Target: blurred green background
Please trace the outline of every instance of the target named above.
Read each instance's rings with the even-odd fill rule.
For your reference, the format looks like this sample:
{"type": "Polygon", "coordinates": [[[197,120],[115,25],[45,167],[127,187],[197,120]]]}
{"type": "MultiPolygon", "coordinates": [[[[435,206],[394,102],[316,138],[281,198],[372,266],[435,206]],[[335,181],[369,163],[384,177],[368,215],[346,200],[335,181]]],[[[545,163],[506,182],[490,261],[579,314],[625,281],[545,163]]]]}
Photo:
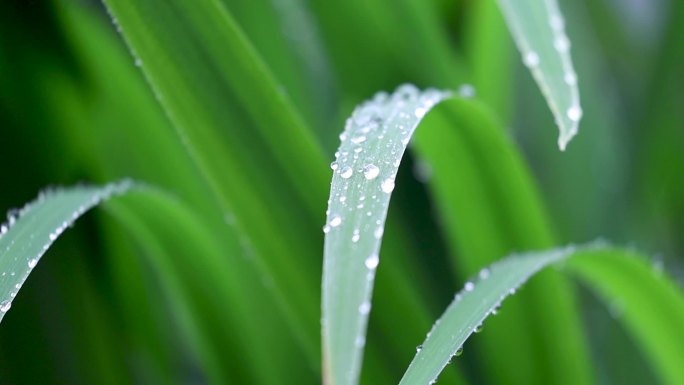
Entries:
{"type": "MultiPolygon", "coordinates": [[[[529,73],[524,68],[493,1],[457,0],[404,1],[400,7],[387,0],[374,2],[317,0],[223,0],[313,131],[331,161],[345,120],[354,105],[380,90],[391,90],[403,82],[454,89],[462,83],[474,84],[480,99],[489,105],[517,143],[534,176],[560,244],[603,238],[642,250],[682,283],[684,275],[684,2],[675,0],[562,0],[584,111],[580,133],[563,154],[556,149],[553,119],[529,73]]],[[[11,1],[0,2],[0,211],[22,206],[46,186],[107,182],[126,177],[148,182],[187,202],[189,207],[209,224],[225,225],[223,216],[214,212],[208,187],[154,96],[136,63],[100,2],[75,0],[11,1]]],[[[188,333],[148,249],[139,244],[108,209],[86,217],[56,244],[28,281],[0,328],[0,384],[204,383],[208,380],[188,333]]],[[[411,153],[400,171],[391,212],[406,228],[414,259],[424,265],[417,277],[433,275],[436,279],[415,279],[432,298],[430,313],[434,319],[459,285],[442,268],[447,250],[426,186],[413,170],[421,165],[411,153]]],[[[608,310],[582,290],[582,313],[600,384],[654,384],[650,368],[614,318],[620,304],[608,310]]],[[[477,382],[487,365],[466,356],[457,365],[477,382]]],[[[298,367],[292,378],[281,383],[316,383],[316,369],[298,367]]],[[[253,369],[224,369],[236,383],[253,383],[253,369]]],[[[310,249],[322,255],[322,231],[310,236],[310,249]]],[[[389,357],[387,365],[400,375],[406,362],[389,357]]],[[[307,273],[313,282],[320,279],[320,259],[307,273]]],[[[383,354],[370,354],[366,366],[385,359],[383,354]]],[[[242,365],[240,359],[225,361],[219,356],[219,365],[242,365]]],[[[288,341],[273,350],[289,351],[288,341]]],[[[324,205],[321,201],[320,222],[322,226],[324,205]]],[[[180,250],[170,247],[171,258],[180,250]]]]}

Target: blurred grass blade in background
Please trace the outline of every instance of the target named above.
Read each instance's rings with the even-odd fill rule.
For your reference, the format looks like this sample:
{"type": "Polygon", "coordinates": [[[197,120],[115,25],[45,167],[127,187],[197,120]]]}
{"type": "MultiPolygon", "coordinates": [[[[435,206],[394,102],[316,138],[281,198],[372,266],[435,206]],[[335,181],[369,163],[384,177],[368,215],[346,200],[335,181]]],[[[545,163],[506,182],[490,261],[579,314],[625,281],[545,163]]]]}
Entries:
{"type": "MultiPolygon", "coordinates": [[[[492,112],[475,98],[452,98],[440,104],[423,122],[424,128],[415,133],[415,152],[432,172],[428,183],[450,253],[452,273],[462,282],[502,256],[521,250],[545,250],[557,246],[552,226],[524,159],[492,112]]],[[[482,376],[497,384],[592,384],[593,371],[573,289],[566,278],[550,269],[532,282],[524,295],[516,297],[487,333],[476,341],[475,354],[498,370],[482,372],[482,376]],[[544,324],[545,328],[529,328],[530,323],[544,324]],[[543,307],[546,312],[536,312],[543,307]]]]}
{"type": "Polygon", "coordinates": [[[59,188],[42,192],[36,200],[28,204],[20,210],[8,213],[8,222],[0,227],[0,322],[10,309],[14,299],[30,273],[53,242],[82,215],[91,208],[96,206],[113,195],[121,194],[130,188],[131,182],[125,181],[100,187],[84,187],[59,188]]]}
{"type": "Polygon", "coordinates": [[[677,385],[684,384],[684,310],[684,293],[681,285],[675,282],[660,268],[643,256],[631,250],[615,248],[588,248],[567,260],[566,269],[575,275],[602,299],[605,304],[613,309],[618,322],[622,323],[638,346],[656,374],[665,385],[677,385]]]}
{"type": "Polygon", "coordinates": [[[340,137],[341,143],[335,160],[331,165],[333,176],[326,221],[323,279],[323,319],[322,324],[325,384],[333,385],[357,384],[365,344],[367,319],[371,309],[371,297],[375,272],[379,262],[379,254],[390,198],[401,159],[413,133],[422,118],[431,108],[450,94],[432,89],[420,92],[414,85],[401,85],[391,96],[382,91],[355,109],[340,137]]]}
{"type": "Polygon", "coordinates": [[[577,76],[573,67],[570,55],[570,41],[565,32],[565,23],[556,0],[498,0],[502,11],[518,47],[522,54],[524,64],[529,68],[544,96],[554,116],[560,132],[558,140],[558,144],[561,150],[565,149],[569,141],[577,134],[579,122],[582,116],[582,110],[580,104],[577,76]]]}
{"type": "Polygon", "coordinates": [[[224,214],[230,218],[253,252],[253,260],[272,283],[272,292],[297,335],[310,362],[316,367],[319,360],[318,323],[320,308],[318,298],[320,258],[312,246],[321,242],[316,223],[322,218],[325,189],[325,171],[322,151],[288,99],[281,91],[272,75],[226,8],[217,1],[203,0],[190,2],[157,0],[143,3],[127,0],[108,0],[107,4],[134,55],[140,59],[142,69],[179,134],[219,201],[224,214]]]}

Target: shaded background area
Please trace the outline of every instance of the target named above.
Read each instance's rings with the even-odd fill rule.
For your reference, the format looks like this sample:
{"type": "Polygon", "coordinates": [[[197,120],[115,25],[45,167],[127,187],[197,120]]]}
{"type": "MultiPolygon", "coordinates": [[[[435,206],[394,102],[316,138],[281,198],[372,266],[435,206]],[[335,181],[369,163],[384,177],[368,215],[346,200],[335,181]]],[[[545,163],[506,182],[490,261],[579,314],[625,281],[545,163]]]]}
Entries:
{"type": "MultiPolygon", "coordinates": [[[[448,48],[431,61],[414,54],[414,46],[434,46],[405,22],[406,29],[391,29],[388,25],[403,25],[405,14],[347,13],[332,0],[308,0],[315,30],[304,33],[283,22],[283,34],[274,34],[275,11],[256,10],[250,1],[224,1],[318,135],[331,159],[344,121],[354,105],[381,89],[389,90],[404,82],[454,89],[461,81],[474,84],[480,98],[489,103],[511,132],[533,172],[562,244],[603,238],[643,250],[681,283],[684,279],[684,53],[684,2],[673,0],[561,0],[580,86],[584,115],[579,134],[563,154],[556,149],[553,119],[530,76],[522,65],[499,16],[475,0],[431,0],[429,8],[438,22],[432,25],[448,48]],[[320,51],[297,52],[299,46],[319,46],[320,51]],[[300,45],[302,36],[315,41],[300,45]],[[358,55],[348,56],[350,46],[358,55]]],[[[129,176],[162,187],[181,197],[208,194],[188,174],[200,178],[168,120],[100,3],[91,0],[0,2],[0,171],[3,177],[0,192],[0,211],[22,206],[46,186],[83,182],[102,183],[129,176]]],[[[184,383],[205,383],[192,351],[188,347],[153,268],[141,257],[144,253],[105,212],[87,216],[53,248],[28,281],[0,328],[0,383],[21,384],[168,383],[172,378],[184,383]],[[117,262],[135,265],[130,276],[117,275],[117,262]],[[136,303],[129,303],[122,287],[140,294],[136,303]],[[145,321],[136,322],[136,314],[144,314],[145,321]]],[[[391,213],[407,224],[412,242],[426,267],[415,278],[443,304],[458,286],[446,273],[446,248],[428,196],[419,160],[411,155],[401,170],[391,213]]],[[[582,291],[585,320],[601,384],[654,384],[649,368],[614,318],[619,316],[619,304],[607,310],[582,291]]],[[[466,355],[458,367],[476,378],[480,369],[466,355]]],[[[273,1],[275,9],[287,9],[288,1],[273,1]]]]}

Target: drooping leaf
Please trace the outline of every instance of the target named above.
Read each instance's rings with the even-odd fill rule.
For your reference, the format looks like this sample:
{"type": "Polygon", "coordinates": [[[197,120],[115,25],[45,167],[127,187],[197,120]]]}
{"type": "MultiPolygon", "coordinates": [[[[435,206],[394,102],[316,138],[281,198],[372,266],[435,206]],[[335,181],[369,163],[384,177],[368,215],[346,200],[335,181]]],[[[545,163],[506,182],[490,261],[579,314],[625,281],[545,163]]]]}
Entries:
{"type": "Polygon", "coordinates": [[[45,191],[39,195],[38,199],[19,210],[8,214],[8,222],[0,227],[0,321],[10,309],[13,300],[33,269],[50,246],[58,237],[82,215],[87,211],[113,195],[125,192],[130,186],[131,182],[125,181],[100,187],[75,187],[68,189],[57,189],[45,191]]]}
{"type": "Polygon", "coordinates": [[[560,132],[558,140],[558,144],[561,150],[565,149],[569,141],[577,134],[579,122],[582,116],[577,83],[577,76],[574,70],[570,56],[570,41],[565,32],[565,22],[556,0],[527,1],[523,0],[499,0],[499,4],[518,47],[522,54],[524,63],[530,70],[542,92],[554,116],[560,132]]]}

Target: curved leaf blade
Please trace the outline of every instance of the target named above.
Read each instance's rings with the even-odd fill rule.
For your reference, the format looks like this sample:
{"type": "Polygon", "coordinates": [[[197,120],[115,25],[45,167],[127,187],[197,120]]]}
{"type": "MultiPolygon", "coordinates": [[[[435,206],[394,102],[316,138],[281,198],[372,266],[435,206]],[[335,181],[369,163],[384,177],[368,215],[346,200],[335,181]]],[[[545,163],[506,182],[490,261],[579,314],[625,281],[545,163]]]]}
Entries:
{"type": "Polygon", "coordinates": [[[344,132],[340,135],[341,145],[331,166],[334,171],[327,214],[323,276],[323,313],[322,326],[325,384],[357,384],[360,370],[375,271],[379,263],[379,251],[391,194],[401,158],[417,125],[430,108],[448,96],[448,93],[435,90],[420,92],[413,85],[402,85],[393,94],[379,93],[371,100],[359,106],[347,122],[344,132]]]}
{"type": "Polygon", "coordinates": [[[37,264],[42,256],[57,238],[82,215],[87,211],[113,195],[121,194],[130,188],[130,180],[99,187],[90,187],[84,186],[65,189],[57,189],[41,193],[37,199],[20,210],[8,213],[8,223],[1,225],[0,234],[0,321],[9,310],[15,297],[30,273],[37,264]]]}
{"type": "Polygon", "coordinates": [[[577,83],[577,77],[570,56],[570,41],[565,32],[565,23],[556,0],[527,1],[523,0],[499,0],[499,5],[516,43],[523,56],[523,62],[529,69],[542,92],[553,114],[560,132],[558,140],[558,144],[561,150],[565,149],[568,143],[578,133],[578,126],[582,116],[577,83]]]}
{"type": "Polygon", "coordinates": [[[660,377],[668,384],[680,384],[684,379],[684,368],[680,365],[684,355],[684,301],[683,292],[671,281],[654,271],[644,258],[639,257],[632,252],[608,247],[602,241],[579,247],[568,246],[564,248],[523,254],[506,258],[480,271],[476,282],[469,281],[435,324],[401,380],[400,385],[431,384],[454,356],[459,354],[466,339],[481,328],[482,323],[490,314],[495,314],[502,301],[535,274],[550,264],[567,261],[564,266],[585,281],[609,304],[618,299],[623,307],[622,319],[644,349],[660,377]]]}
{"type": "Polygon", "coordinates": [[[619,320],[640,347],[642,352],[664,384],[673,385],[684,383],[684,298],[682,288],[657,269],[647,259],[633,251],[621,249],[595,249],[582,252],[567,261],[566,267],[569,272],[576,276],[601,298],[608,305],[618,305],[620,312],[619,320]]]}
{"type": "Polygon", "coordinates": [[[491,314],[495,314],[502,301],[532,276],[546,266],[565,258],[573,252],[573,247],[538,253],[531,253],[507,258],[493,264],[479,272],[476,282],[467,281],[463,290],[457,294],[452,302],[428,334],[427,338],[411,363],[399,385],[430,384],[435,382],[438,376],[455,355],[459,354],[466,339],[478,330],[486,318],[491,314]]]}

